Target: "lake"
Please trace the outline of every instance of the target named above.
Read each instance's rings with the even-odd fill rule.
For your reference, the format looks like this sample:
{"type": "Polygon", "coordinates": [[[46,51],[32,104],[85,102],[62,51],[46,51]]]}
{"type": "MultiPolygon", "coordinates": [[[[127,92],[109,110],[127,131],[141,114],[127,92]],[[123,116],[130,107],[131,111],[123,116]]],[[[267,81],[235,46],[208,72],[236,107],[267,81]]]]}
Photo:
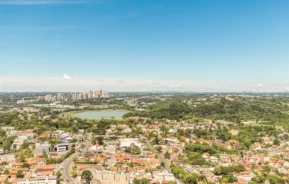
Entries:
{"type": "Polygon", "coordinates": [[[74,114],[74,116],[79,118],[86,119],[94,119],[98,120],[103,119],[113,119],[111,118],[118,119],[122,119],[122,116],[128,111],[122,110],[99,110],[97,111],[89,111],[77,113],[74,114]]]}

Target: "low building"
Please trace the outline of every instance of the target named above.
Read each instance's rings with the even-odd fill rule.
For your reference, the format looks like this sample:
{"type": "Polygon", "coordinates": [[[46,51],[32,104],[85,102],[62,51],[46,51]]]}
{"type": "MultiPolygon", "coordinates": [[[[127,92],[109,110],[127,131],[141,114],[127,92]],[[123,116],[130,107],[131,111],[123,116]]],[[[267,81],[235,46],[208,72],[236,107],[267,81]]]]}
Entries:
{"type": "Polygon", "coordinates": [[[114,145],[110,145],[106,146],[106,152],[109,152],[115,154],[116,152],[116,146],[114,145]]]}
{"type": "Polygon", "coordinates": [[[119,139],[119,147],[121,148],[125,148],[131,146],[133,144],[136,146],[140,147],[141,149],[142,145],[139,139],[137,138],[125,138],[123,139],[119,139]]]}
{"type": "Polygon", "coordinates": [[[34,171],[35,174],[37,174],[37,176],[53,176],[55,173],[55,168],[52,166],[46,165],[42,165],[44,166],[37,166],[35,170],[34,171]]]}
{"type": "Polygon", "coordinates": [[[48,177],[48,176],[44,177],[39,177],[27,179],[19,179],[17,183],[18,184],[57,184],[57,177],[53,176],[48,177]]]}
{"type": "Polygon", "coordinates": [[[47,154],[49,154],[50,150],[50,144],[47,142],[37,142],[35,145],[35,149],[34,153],[35,155],[42,154],[44,152],[47,154]]]}
{"type": "Polygon", "coordinates": [[[4,155],[0,155],[0,162],[4,162],[11,163],[11,164],[16,161],[15,155],[13,154],[6,154],[4,155]]]}
{"type": "Polygon", "coordinates": [[[174,182],[176,180],[173,174],[172,174],[165,170],[161,171],[155,172],[153,174],[154,179],[161,182],[161,183],[165,181],[168,182],[168,181],[172,181],[174,182]]]}
{"type": "Polygon", "coordinates": [[[59,152],[64,152],[69,150],[69,144],[67,143],[61,143],[63,144],[58,144],[54,145],[54,151],[59,152]]]}
{"type": "Polygon", "coordinates": [[[165,144],[168,144],[173,145],[178,143],[178,140],[176,139],[165,138],[164,140],[165,144]]]}
{"type": "Polygon", "coordinates": [[[24,143],[23,139],[22,139],[18,137],[19,138],[16,138],[11,146],[11,149],[16,149],[17,151],[17,149],[21,148],[22,144],[24,143]]]}

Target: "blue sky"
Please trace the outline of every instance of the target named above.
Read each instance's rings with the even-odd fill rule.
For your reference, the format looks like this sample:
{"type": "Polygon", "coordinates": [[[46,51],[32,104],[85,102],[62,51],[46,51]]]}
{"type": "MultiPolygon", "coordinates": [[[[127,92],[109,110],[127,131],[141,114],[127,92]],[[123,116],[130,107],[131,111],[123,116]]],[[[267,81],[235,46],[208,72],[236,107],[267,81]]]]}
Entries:
{"type": "Polygon", "coordinates": [[[238,1],[226,0],[0,0],[0,91],[50,91],[54,90],[69,91],[77,91],[103,87],[110,91],[140,91],[161,90],[198,91],[280,91],[289,90],[289,20],[289,0],[242,0],[238,1]]]}

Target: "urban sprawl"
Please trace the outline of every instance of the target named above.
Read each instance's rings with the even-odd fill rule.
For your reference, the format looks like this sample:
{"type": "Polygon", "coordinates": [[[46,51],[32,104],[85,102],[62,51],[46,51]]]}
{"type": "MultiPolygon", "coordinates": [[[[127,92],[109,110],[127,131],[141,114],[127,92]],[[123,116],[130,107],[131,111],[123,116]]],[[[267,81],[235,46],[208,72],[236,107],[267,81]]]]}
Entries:
{"type": "Polygon", "coordinates": [[[289,94],[176,94],[116,93],[111,95],[103,91],[90,92],[85,93],[25,94],[18,93],[4,94],[0,95],[0,184],[82,184],[86,183],[97,184],[213,184],[217,183],[250,184],[289,184],[289,94]],[[120,119],[106,117],[97,119],[76,117],[75,113],[84,112],[110,113],[118,111],[124,113],[120,119]]]}

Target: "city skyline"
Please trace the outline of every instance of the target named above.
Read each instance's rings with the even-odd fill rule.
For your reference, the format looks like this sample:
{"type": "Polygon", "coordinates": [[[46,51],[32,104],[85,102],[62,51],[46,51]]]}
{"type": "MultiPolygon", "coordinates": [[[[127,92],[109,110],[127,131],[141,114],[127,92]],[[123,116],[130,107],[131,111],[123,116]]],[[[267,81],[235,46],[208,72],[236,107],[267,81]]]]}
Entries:
{"type": "Polygon", "coordinates": [[[64,93],[59,92],[56,94],[48,94],[32,97],[24,97],[19,100],[17,100],[17,104],[29,103],[34,102],[45,101],[49,102],[64,101],[70,101],[83,100],[101,98],[107,98],[110,96],[109,93],[103,90],[96,91],[90,90],[87,92],[82,92],[64,93]]]}
{"type": "Polygon", "coordinates": [[[244,91],[263,92],[278,92],[289,91],[288,72],[289,64],[288,60],[289,2],[284,0],[276,1],[265,0],[249,1],[251,0],[235,1],[221,0],[217,2],[210,1],[163,1],[159,0],[146,2],[127,0],[122,1],[110,0],[1,0],[0,5],[0,41],[0,92],[28,92],[57,91],[70,92],[101,88],[111,92],[136,91],[240,92],[244,91]]]}

